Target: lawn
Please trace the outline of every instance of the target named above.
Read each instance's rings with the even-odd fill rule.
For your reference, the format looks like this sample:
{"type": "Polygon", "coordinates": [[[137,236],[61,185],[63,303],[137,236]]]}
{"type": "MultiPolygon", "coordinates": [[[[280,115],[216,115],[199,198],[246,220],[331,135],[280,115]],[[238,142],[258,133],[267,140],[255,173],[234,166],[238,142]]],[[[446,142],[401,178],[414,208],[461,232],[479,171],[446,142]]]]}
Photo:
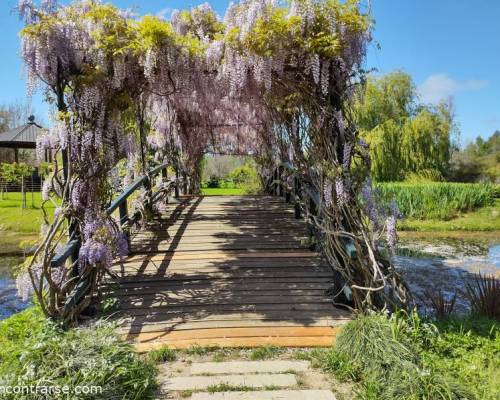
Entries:
{"type": "MultiPolygon", "coordinates": [[[[7,231],[25,234],[39,234],[41,222],[43,221],[43,214],[41,208],[42,201],[40,192],[33,193],[33,203],[31,193],[27,193],[27,209],[21,209],[21,193],[16,192],[14,193],[8,193],[4,194],[4,198],[0,198],[0,231],[7,231]]],[[[54,207],[51,203],[47,203],[45,207],[48,212],[53,213],[54,207]]]]}
{"type": "Polygon", "coordinates": [[[235,196],[247,194],[244,188],[202,188],[202,193],[203,195],[212,196],[233,195],[235,196]]]}

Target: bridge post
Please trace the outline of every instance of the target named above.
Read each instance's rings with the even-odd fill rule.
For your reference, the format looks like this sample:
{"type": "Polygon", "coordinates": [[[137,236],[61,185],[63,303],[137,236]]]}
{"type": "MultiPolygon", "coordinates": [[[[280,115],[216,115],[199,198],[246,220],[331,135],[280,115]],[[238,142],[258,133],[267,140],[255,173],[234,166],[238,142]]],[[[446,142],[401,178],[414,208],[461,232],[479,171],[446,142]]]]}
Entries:
{"type": "Polygon", "coordinates": [[[179,180],[180,176],[179,175],[179,171],[177,167],[175,169],[176,180],[175,183],[174,191],[175,189],[175,198],[178,199],[179,197],[179,180]]]}
{"type": "Polygon", "coordinates": [[[298,219],[301,217],[300,200],[301,196],[300,195],[300,182],[297,176],[294,176],[294,206],[295,218],[298,219]]]}
{"type": "Polygon", "coordinates": [[[277,167],[276,172],[276,177],[275,181],[276,181],[275,185],[276,189],[276,196],[280,196],[281,194],[281,184],[280,167],[277,167]]]}
{"type": "MultiPolygon", "coordinates": [[[[166,182],[168,179],[168,172],[167,167],[166,167],[161,170],[162,180],[162,182],[166,182]]],[[[169,192],[167,192],[165,198],[166,196],[166,202],[168,205],[169,201],[169,192]]]]}
{"type": "Polygon", "coordinates": [[[122,231],[125,235],[129,244],[129,248],[130,247],[130,243],[129,241],[130,237],[130,233],[127,225],[125,228],[124,225],[129,221],[128,212],[127,199],[126,201],[126,198],[124,202],[119,205],[119,216],[120,226],[122,231]]]}
{"type": "Polygon", "coordinates": [[[188,185],[187,176],[185,172],[183,172],[183,194],[186,195],[188,194],[188,185]]]}
{"type": "MultiPolygon", "coordinates": [[[[291,196],[293,189],[291,190],[289,190],[286,183],[284,186],[285,195],[285,199],[286,203],[290,203],[291,199],[291,196]]],[[[288,181],[287,182],[288,184],[288,181]]]]}
{"type": "Polygon", "coordinates": [[[284,167],[280,165],[279,170],[280,178],[279,182],[280,190],[280,195],[281,197],[285,197],[286,196],[286,192],[285,185],[283,181],[284,173],[284,167]]]}

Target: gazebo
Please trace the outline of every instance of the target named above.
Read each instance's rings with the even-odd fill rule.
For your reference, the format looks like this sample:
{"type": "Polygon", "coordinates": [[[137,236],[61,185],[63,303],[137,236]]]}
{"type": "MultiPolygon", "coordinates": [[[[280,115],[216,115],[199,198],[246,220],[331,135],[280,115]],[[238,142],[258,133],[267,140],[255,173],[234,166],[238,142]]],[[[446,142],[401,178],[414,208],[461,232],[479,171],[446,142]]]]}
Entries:
{"type": "MultiPolygon", "coordinates": [[[[0,148],[10,148],[14,150],[14,159],[17,164],[19,161],[19,154],[18,156],[19,149],[36,149],[36,139],[44,130],[41,126],[36,123],[34,116],[30,116],[27,123],[23,125],[2,133],[0,133],[0,148]]],[[[46,154],[46,158],[50,158],[50,155],[46,154]]]]}

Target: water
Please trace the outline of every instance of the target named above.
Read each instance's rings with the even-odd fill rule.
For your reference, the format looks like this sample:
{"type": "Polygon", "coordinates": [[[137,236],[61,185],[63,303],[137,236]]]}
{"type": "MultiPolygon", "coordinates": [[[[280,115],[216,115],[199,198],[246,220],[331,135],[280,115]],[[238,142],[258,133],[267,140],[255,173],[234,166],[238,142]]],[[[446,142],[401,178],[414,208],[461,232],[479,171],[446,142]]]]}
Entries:
{"type": "Polygon", "coordinates": [[[28,307],[29,303],[22,302],[17,295],[17,292],[14,278],[12,272],[13,268],[22,262],[22,258],[14,257],[0,257],[0,320],[8,317],[13,314],[23,310],[28,307]]]}
{"type": "Polygon", "coordinates": [[[404,238],[396,255],[393,259],[396,266],[409,285],[417,303],[424,311],[429,308],[429,296],[440,291],[446,297],[450,299],[456,296],[456,303],[455,312],[466,313],[470,307],[465,295],[467,283],[478,273],[500,277],[500,237],[487,237],[470,239],[444,238],[420,239],[404,238]]]}

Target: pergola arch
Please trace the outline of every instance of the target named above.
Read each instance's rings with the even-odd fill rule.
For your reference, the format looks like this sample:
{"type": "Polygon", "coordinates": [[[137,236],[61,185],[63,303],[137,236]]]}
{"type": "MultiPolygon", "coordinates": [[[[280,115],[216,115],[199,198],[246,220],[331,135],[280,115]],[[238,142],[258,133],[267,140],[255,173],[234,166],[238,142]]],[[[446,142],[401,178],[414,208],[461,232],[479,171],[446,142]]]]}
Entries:
{"type": "Polygon", "coordinates": [[[139,159],[141,172],[146,173],[147,151],[156,151],[155,161],[175,164],[189,174],[197,191],[201,157],[209,146],[232,151],[236,147],[256,153],[262,173],[267,173],[279,161],[292,161],[302,179],[320,194],[322,219],[313,220],[321,234],[321,247],[326,257],[351,287],[356,308],[366,309],[402,306],[407,302],[407,291],[385,254],[377,247],[376,240],[385,230],[392,241],[395,234],[392,223],[395,213],[378,207],[372,194],[366,164],[370,162],[365,146],[359,139],[349,109],[356,88],[362,80],[365,45],[370,38],[371,17],[362,11],[357,1],[299,0],[283,3],[270,0],[244,0],[228,9],[222,22],[207,4],[174,14],[171,22],[147,15],[139,20],[130,18],[118,9],[95,0],[82,0],[65,7],[51,4],[40,8],[25,0],[21,12],[27,24],[23,31],[23,55],[31,88],[42,82],[54,98],[58,109],[55,126],[39,142],[39,148],[54,147],[66,162],[55,166],[55,172],[45,191],[47,202],[51,193],[62,198],[62,204],[27,272],[46,313],[58,317],[70,290],[86,280],[94,287],[114,257],[123,250],[124,244],[118,226],[104,211],[110,200],[109,179],[112,170],[120,160],[127,159],[131,168],[139,159]],[[81,248],[72,273],[63,268],[55,275],[48,265],[65,233],[64,219],[69,219],[70,240],[79,237],[81,248]],[[235,128],[245,130],[245,134],[235,134],[235,128]]]}

